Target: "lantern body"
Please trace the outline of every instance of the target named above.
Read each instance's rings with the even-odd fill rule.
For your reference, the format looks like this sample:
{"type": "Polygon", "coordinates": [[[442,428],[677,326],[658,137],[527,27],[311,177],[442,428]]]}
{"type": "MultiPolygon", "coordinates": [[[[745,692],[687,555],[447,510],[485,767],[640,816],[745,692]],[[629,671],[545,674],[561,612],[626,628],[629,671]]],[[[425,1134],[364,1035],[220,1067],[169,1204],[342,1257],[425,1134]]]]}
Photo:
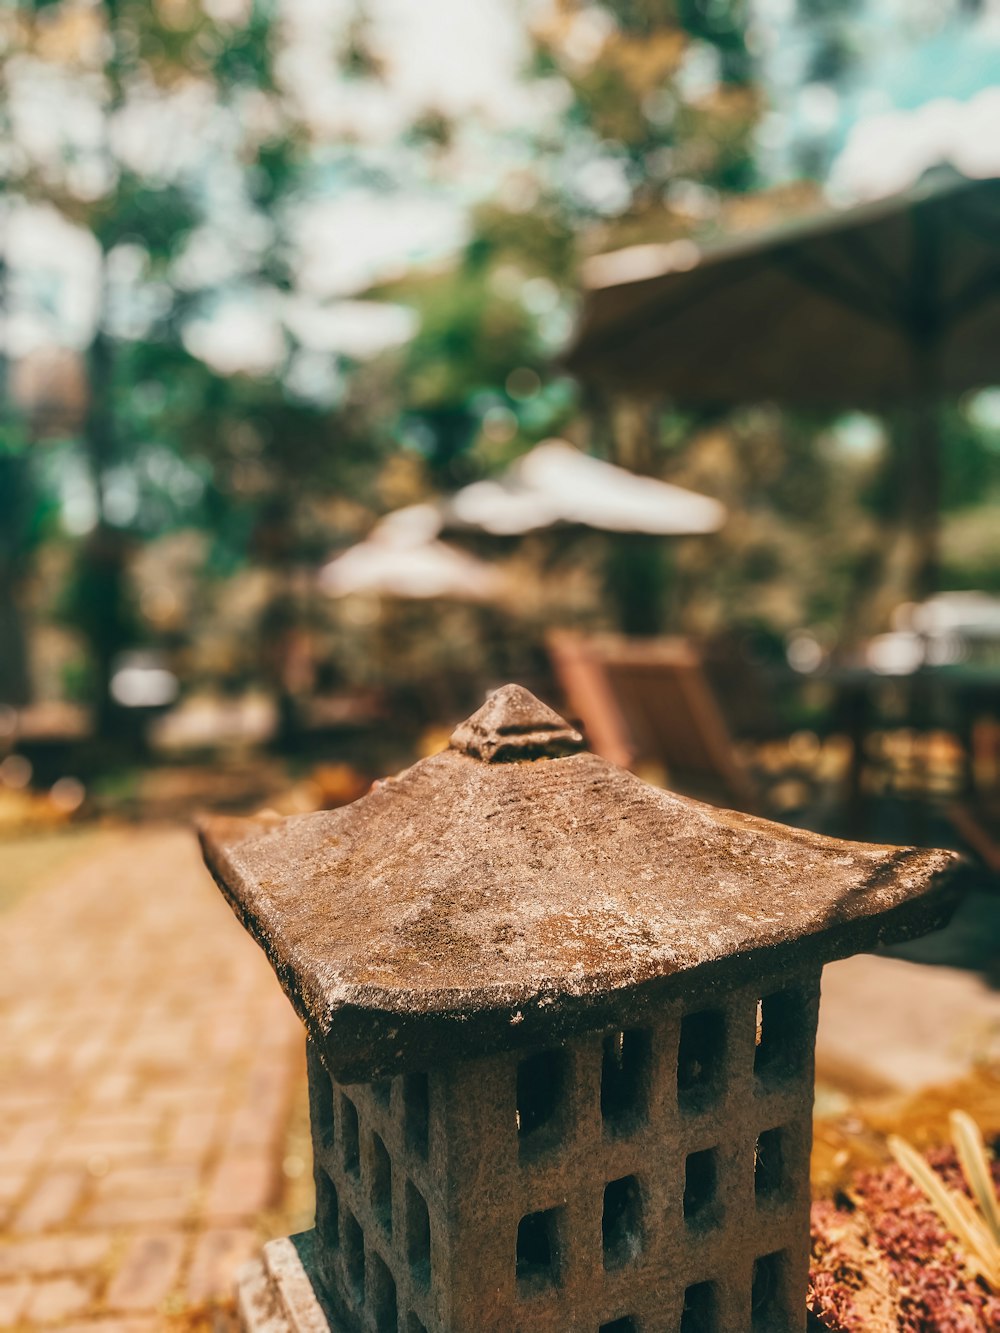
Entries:
{"type": "Polygon", "coordinates": [[[434,1333],[575,1330],[792,1330],[804,1327],[809,1247],[809,1163],[818,977],[812,974],[731,992],[692,1012],[673,1005],[641,1027],[588,1034],[547,1048],[450,1063],[429,1074],[413,1073],[371,1084],[338,1085],[311,1047],[309,1067],[317,1200],[314,1264],[333,1308],[348,1328],[434,1333]]]}

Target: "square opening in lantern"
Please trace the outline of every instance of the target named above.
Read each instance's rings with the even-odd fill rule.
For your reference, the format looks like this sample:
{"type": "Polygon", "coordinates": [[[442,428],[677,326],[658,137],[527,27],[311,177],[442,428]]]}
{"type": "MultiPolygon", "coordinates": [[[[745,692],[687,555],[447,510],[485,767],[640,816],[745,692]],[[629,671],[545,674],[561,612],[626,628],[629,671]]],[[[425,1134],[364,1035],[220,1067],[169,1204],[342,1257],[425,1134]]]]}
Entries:
{"type": "Polygon", "coordinates": [[[334,1097],[333,1082],[319,1058],[310,1052],[310,1116],[314,1138],[320,1150],[327,1151],[332,1147],[335,1140],[334,1097]]]}
{"type": "Polygon", "coordinates": [[[534,1286],[555,1283],[558,1278],[559,1251],[558,1246],[558,1210],[552,1209],[524,1215],[518,1225],[516,1244],[516,1276],[519,1283],[534,1286]]]}
{"type": "Polygon", "coordinates": [[[683,1111],[698,1111],[706,1109],[718,1098],[722,1090],[726,1037],[725,1015],[719,1011],[704,1011],[685,1015],[681,1023],[677,1073],[679,1105],[683,1111]]]}
{"type": "Polygon", "coordinates": [[[762,1132],[757,1141],[755,1152],[755,1195],[759,1201],[780,1199],[787,1191],[786,1146],[786,1131],[780,1127],[762,1132]]]}
{"type": "Polygon", "coordinates": [[[341,1122],[341,1144],[343,1168],[348,1175],[357,1176],[360,1172],[360,1142],[358,1113],[354,1103],[342,1093],[340,1100],[341,1122]]]}
{"type": "Polygon", "coordinates": [[[568,1059],[564,1051],[549,1050],[526,1057],[518,1066],[516,1084],[516,1125],[521,1148],[528,1151],[552,1145],[559,1137],[563,1126],[568,1078],[568,1059]]]}
{"type": "Polygon", "coordinates": [[[600,1326],[599,1333],[639,1333],[638,1326],[633,1318],[629,1317],[623,1317],[600,1326]]]}
{"type": "Polygon", "coordinates": [[[688,1287],[685,1292],[680,1328],[680,1333],[721,1333],[718,1323],[716,1291],[714,1282],[702,1282],[688,1287]]]}
{"type": "Polygon", "coordinates": [[[378,1134],[372,1134],[371,1139],[370,1172],[370,1197],[373,1214],[384,1230],[391,1235],[392,1229],[392,1166],[390,1157],[383,1140],[378,1134]]]}
{"type": "Polygon", "coordinates": [[[651,1061],[651,1033],[644,1031],[625,1030],[609,1033],[603,1041],[601,1091],[601,1109],[605,1130],[613,1135],[629,1133],[644,1123],[647,1115],[651,1061]]]}
{"type": "Polygon", "coordinates": [[[356,1304],[360,1305],[364,1302],[365,1282],[365,1254],[363,1233],[356,1219],[349,1209],[345,1209],[343,1216],[342,1238],[345,1272],[348,1289],[356,1304]]]}
{"type": "Polygon", "coordinates": [[[406,1187],[406,1224],[407,1256],[414,1281],[423,1286],[429,1285],[431,1268],[431,1243],[429,1211],[424,1197],[412,1182],[408,1181],[406,1187]]]}
{"type": "Polygon", "coordinates": [[[784,1252],[776,1252],[757,1259],[754,1266],[752,1283],[751,1302],[752,1333],[774,1333],[774,1330],[788,1326],[791,1316],[786,1297],[785,1284],[786,1259],[784,1252]]]}
{"type": "Polygon", "coordinates": [[[715,1225],[719,1221],[718,1170],[718,1155],[716,1149],[707,1149],[688,1155],[685,1165],[685,1182],[683,1200],[684,1217],[690,1226],[703,1227],[715,1225]]]}
{"type": "Polygon", "coordinates": [[[627,1176],[611,1182],[605,1186],[602,1225],[604,1267],[610,1270],[624,1266],[636,1258],[641,1252],[643,1241],[642,1197],[638,1181],[635,1176],[627,1176]]]}
{"type": "Polygon", "coordinates": [[[407,1147],[422,1158],[427,1159],[429,1147],[430,1098],[428,1077],[426,1073],[411,1073],[404,1076],[402,1089],[405,1135],[407,1147]]]}
{"type": "Polygon", "coordinates": [[[798,989],[775,992],[758,1001],[754,1066],[754,1073],[764,1082],[775,1082],[793,1078],[801,1073],[812,1044],[811,1037],[806,1032],[806,999],[798,989]]]}
{"type": "Polygon", "coordinates": [[[334,1251],[340,1246],[340,1223],[338,1194],[333,1180],[324,1169],[317,1172],[316,1193],[316,1229],[322,1239],[323,1245],[327,1250],[334,1251]]]}
{"type": "Polygon", "coordinates": [[[370,1084],[372,1095],[377,1104],[384,1109],[388,1110],[391,1104],[392,1084],[392,1079],[381,1079],[370,1084]]]}
{"type": "Polygon", "coordinates": [[[396,1284],[391,1272],[380,1256],[373,1252],[371,1259],[372,1311],[374,1318],[376,1333],[397,1333],[398,1324],[396,1284]]]}

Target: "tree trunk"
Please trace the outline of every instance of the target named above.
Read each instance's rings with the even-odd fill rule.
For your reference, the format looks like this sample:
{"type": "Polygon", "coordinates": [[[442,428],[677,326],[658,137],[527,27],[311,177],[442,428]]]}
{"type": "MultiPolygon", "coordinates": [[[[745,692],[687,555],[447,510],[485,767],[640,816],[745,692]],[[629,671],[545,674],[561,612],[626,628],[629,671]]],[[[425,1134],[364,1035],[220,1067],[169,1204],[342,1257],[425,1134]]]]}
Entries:
{"type": "Polygon", "coordinates": [[[939,410],[935,402],[923,395],[913,407],[908,446],[909,458],[902,500],[901,529],[906,551],[908,590],[914,601],[922,601],[938,591],[940,576],[941,447],[939,410]]]}
{"type": "Polygon", "coordinates": [[[650,637],[663,633],[669,569],[665,539],[639,534],[616,533],[608,536],[609,548],[606,570],[606,586],[621,632],[633,636],[650,637]]]}
{"type": "Polygon", "coordinates": [[[78,618],[87,639],[94,676],[93,703],[97,736],[108,739],[116,738],[124,732],[124,718],[110,691],[116,657],[130,644],[127,581],[127,545],[125,535],[110,523],[107,512],[107,474],[115,452],[113,405],[113,347],[105,334],[99,328],[90,346],[87,357],[90,400],[84,430],[84,442],[98,509],[97,528],[83,544],[78,590],[83,603],[78,609],[78,618]]]}
{"type": "Polygon", "coordinates": [[[20,602],[21,587],[25,571],[30,514],[33,498],[27,458],[22,454],[0,454],[0,705],[22,706],[30,700],[30,678],[26,634],[20,602]]]}
{"type": "Polygon", "coordinates": [[[30,681],[26,632],[19,602],[17,574],[13,562],[4,560],[0,565],[0,682],[0,706],[22,706],[30,701],[30,681]]]}

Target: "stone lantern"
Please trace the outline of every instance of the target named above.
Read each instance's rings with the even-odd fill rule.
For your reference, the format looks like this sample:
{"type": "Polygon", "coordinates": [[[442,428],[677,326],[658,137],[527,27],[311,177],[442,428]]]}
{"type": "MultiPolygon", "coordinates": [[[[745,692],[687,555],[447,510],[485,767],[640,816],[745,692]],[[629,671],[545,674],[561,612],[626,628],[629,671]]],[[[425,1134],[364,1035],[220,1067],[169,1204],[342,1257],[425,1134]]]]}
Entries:
{"type": "Polygon", "coordinates": [[[695,802],[653,787],[587,752],[573,728],[525,690],[507,685],[455,731],[448,751],[422,761],[343,810],[280,819],[212,819],[201,831],[207,863],[239,917],[263,947],[308,1030],[310,1101],[317,1199],[315,1230],[271,1245],[243,1278],[240,1305],[250,1327],[354,1333],[796,1333],[805,1326],[813,1056],[821,966],[830,959],[931,930],[946,919],[956,892],[953,853],[840,842],[695,802]]]}

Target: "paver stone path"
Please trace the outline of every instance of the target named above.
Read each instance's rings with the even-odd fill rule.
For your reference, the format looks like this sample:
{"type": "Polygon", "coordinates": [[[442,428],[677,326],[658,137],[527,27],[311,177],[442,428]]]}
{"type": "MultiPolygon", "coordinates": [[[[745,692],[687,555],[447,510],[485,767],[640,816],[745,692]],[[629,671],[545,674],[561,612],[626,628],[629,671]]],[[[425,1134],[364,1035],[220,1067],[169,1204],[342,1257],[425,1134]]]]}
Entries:
{"type": "Polygon", "coordinates": [[[262,955],[233,918],[201,864],[194,835],[187,829],[155,828],[117,834],[0,917],[0,1328],[56,1328],[108,1333],[227,1326],[234,1272],[267,1236],[287,1180],[308,1164],[286,1155],[286,1131],[304,1077],[303,1031],[262,955]]]}

